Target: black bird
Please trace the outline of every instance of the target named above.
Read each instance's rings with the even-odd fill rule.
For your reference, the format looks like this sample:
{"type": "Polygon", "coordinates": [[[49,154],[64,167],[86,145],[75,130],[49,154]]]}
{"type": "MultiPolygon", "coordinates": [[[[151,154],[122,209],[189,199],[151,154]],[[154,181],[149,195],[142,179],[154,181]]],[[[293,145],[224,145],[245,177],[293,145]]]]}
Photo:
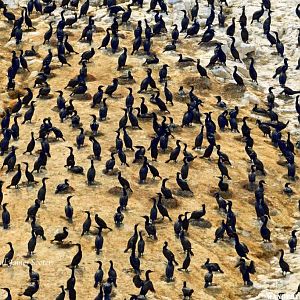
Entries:
{"type": "MultiPolygon", "coordinates": [[[[102,250],[104,241],[102,234],[102,229],[101,227],[97,227],[98,231],[97,235],[95,239],[95,246],[96,254],[99,255],[102,250]]],[[[89,214],[88,217],[84,224],[83,225],[83,229],[82,236],[84,232],[86,229],[87,231],[87,233],[91,224],[91,220],[89,214]],[[84,227],[88,227],[89,228],[84,228],[84,227]]]]}
{"type": "Polygon", "coordinates": [[[179,235],[182,247],[184,251],[185,252],[189,251],[192,256],[194,256],[194,252],[193,254],[192,249],[191,243],[187,238],[185,235],[184,231],[182,230],[179,235]]]}
{"type": "Polygon", "coordinates": [[[95,178],[96,174],[96,170],[94,166],[94,162],[95,161],[91,160],[91,165],[89,169],[88,168],[87,177],[87,181],[88,185],[90,185],[94,183],[95,178]]]}
{"type": "Polygon", "coordinates": [[[44,41],[43,43],[44,45],[47,41],[49,43],[50,42],[50,38],[52,37],[53,32],[53,28],[52,26],[53,22],[50,22],[49,25],[49,29],[44,35],[44,41]]]}
{"type": "Polygon", "coordinates": [[[185,280],[183,283],[182,292],[184,299],[188,299],[187,300],[191,299],[192,295],[194,292],[194,290],[188,287],[187,288],[187,284],[185,280]]]}
{"type": "Polygon", "coordinates": [[[34,216],[32,216],[32,220],[31,225],[33,231],[34,229],[34,231],[36,235],[36,236],[40,236],[43,240],[47,240],[46,239],[43,227],[40,225],[36,223],[36,217],[34,216]]]}
{"type": "Polygon", "coordinates": [[[11,219],[9,211],[8,212],[7,207],[8,203],[3,203],[2,208],[3,209],[2,214],[2,223],[3,229],[8,229],[10,225],[10,221],[11,219]]]}
{"type": "Polygon", "coordinates": [[[28,121],[31,123],[31,121],[35,111],[35,108],[34,103],[37,101],[31,101],[30,104],[30,108],[26,111],[24,115],[24,119],[22,123],[22,124],[26,124],[24,123],[28,121]]]}
{"type": "Polygon", "coordinates": [[[35,218],[38,211],[40,207],[40,201],[37,199],[36,199],[33,205],[28,208],[27,212],[27,216],[25,222],[29,221],[30,218],[33,219],[35,218]]]}
{"type": "Polygon", "coordinates": [[[168,261],[171,261],[175,263],[175,265],[178,265],[178,263],[176,262],[174,253],[172,251],[168,249],[168,243],[166,240],[164,243],[163,250],[163,254],[168,261]]]}
{"type": "Polygon", "coordinates": [[[57,6],[56,5],[55,1],[53,1],[52,4],[50,4],[44,7],[43,9],[43,13],[45,14],[49,14],[49,16],[55,11],[57,6]]]}
{"type": "Polygon", "coordinates": [[[105,173],[109,173],[107,172],[112,171],[115,165],[115,160],[114,155],[116,155],[116,153],[114,152],[111,153],[111,158],[106,162],[105,167],[105,173]]]}
{"type": "Polygon", "coordinates": [[[140,274],[141,273],[140,266],[140,261],[139,257],[136,256],[135,251],[135,246],[131,249],[132,251],[130,257],[130,263],[133,269],[136,274],[140,274]]]}
{"type": "Polygon", "coordinates": [[[162,203],[162,195],[161,193],[157,193],[157,194],[159,197],[157,204],[157,207],[159,211],[163,218],[163,220],[165,216],[166,217],[170,220],[168,221],[172,221],[171,216],[170,218],[169,213],[167,209],[162,203]]]}
{"type": "Polygon", "coordinates": [[[68,234],[69,234],[67,230],[69,229],[67,227],[63,227],[63,231],[61,234],[61,232],[56,234],[53,240],[51,240],[51,242],[58,241],[56,242],[62,243],[64,239],[65,240],[68,236],[68,234]]]}
{"type": "Polygon", "coordinates": [[[280,41],[279,37],[278,32],[274,32],[276,37],[276,49],[278,53],[281,57],[284,57],[284,44],[280,41]]]}
{"type": "Polygon", "coordinates": [[[55,194],[66,192],[69,188],[69,186],[70,186],[68,182],[70,181],[67,178],[66,180],[65,178],[64,183],[58,184],[55,191],[55,194]]]}
{"type": "Polygon", "coordinates": [[[237,73],[237,66],[234,66],[234,68],[233,77],[235,81],[238,86],[244,86],[244,83],[242,77],[238,74],[237,73]]]}
{"type": "Polygon", "coordinates": [[[247,17],[245,11],[245,6],[243,6],[242,9],[242,13],[239,19],[239,24],[240,22],[241,26],[245,26],[243,27],[247,26],[247,17]]]}
{"type": "Polygon", "coordinates": [[[218,162],[218,166],[221,173],[222,178],[223,177],[226,176],[229,180],[231,179],[228,173],[228,169],[224,163],[224,160],[222,154],[220,154],[219,157],[218,162]]]}
{"type": "Polygon", "coordinates": [[[70,291],[74,289],[76,282],[75,272],[75,268],[73,267],[71,267],[72,272],[70,277],[67,281],[67,286],[66,290],[69,290],[70,291]]]}
{"type": "MultiPolygon", "coordinates": [[[[24,56],[23,55],[23,50],[20,50],[20,55],[19,60],[20,58],[20,63],[23,69],[28,71],[29,73],[30,71],[28,68],[28,64],[24,56]]],[[[14,111],[15,109],[15,107],[13,110],[12,108],[12,112],[16,112],[14,111]]]]}
{"type": "Polygon", "coordinates": [[[118,79],[116,78],[114,78],[112,82],[112,85],[108,85],[105,91],[105,94],[108,94],[111,98],[113,94],[117,89],[118,87],[118,79]]]}
{"type": "Polygon", "coordinates": [[[103,229],[110,229],[108,230],[112,231],[112,228],[108,227],[105,221],[101,218],[100,218],[98,214],[95,214],[95,221],[99,227],[101,227],[103,229]]]}
{"type": "Polygon", "coordinates": [[[113,262],[114,261],[110,260],[110,267],[108,272],[108,276],[110,280],[114,285],[116,288],[117,286],[117,273],[114,268],[113,262]]]}
{"type": "Polygon", "coordinates": [[[32,230],[31,234],[31,238],[28,242],[28,255],[29,257],[32,256],[36,246],[36,236],[34,230],[32,230]]]}
{"type": "Polygon", "coordinates": [[[79,64],[80,64],[84,61],[90,62],[88,61],[95,55],[95,51],[93,47],[92,46],[91,50],[88,50],[82,53],[81,57],[81,61],[80,59],[79,64]]]}
{"type": "Polygon", "coordinates": [[[98,268],[94,276],[94,282],[95,280],[94,287],[96,288],[102,283],[104,274],[102,267],[102,262],[100,261],[96,261],[97,264],[98,262],[98,268]]]}
{"type": "Polygon", "coordinates": [[[220,267],[218,263],[214,263],[210,262],[210,260],[208,257],[206,261],[204,264],[203,266],[202,264],[202,268],[206,268],[206,269],[210,268],[211,270],[211,271],[215,272],[224,273],[220,267]]]}
{"type": "Polygon", "coordinates": [[[271,231],[268,229],[267,224],[268,220],[268,216],[266,214],[263,218],[263,223],[260,230],[260,233],[263,239],[263,241],[271,242],[270,235],[271,237],[271,231]]]}
{"type": "Polygon", "coordinates": [[[73,148],[71,147],[67,147],[70,151],[70,153],[66,160],[66,165],[63,167],[73,167],[75,164],[75,158],[73,152],[73,148]]]}
{"type": "Polygon", "coordinates": [[[80,13],[78,18],[81,18],[82,16],[86,16],[89,8],[89,0],[85,0],[87,1],[83,3],[80,9],[80,13]]]}
{"type": "Polygon", "coordinates": [[[87,215],[87,217],[82,226],[82,231],[81,235],[82,237],[85,233],[89,233],[90,228],[91,226],[91,224],[92,220],[91,222],[90,212],[88,211],[84,211],[87,215]]]}
{"type": "Polygon", "coordinates": [[[181,10],[184,14],[183,19],[181,21],[181,31],[179,32],[185,32],[187,30],[189,23],[189,19],[187,15],[187,12],[185,10],[181,10]]]}
{"type": "Polygon", "coordinates": [[[176,142],[176,146],[172,151],[170,154],[170,158],[165,162],[168,163],[171,161],[173,161],[177,162],[177,159],[180,153],[181,148],[180,143],[182,141],[178,140],[176,142]]]}
{"type": "Polygon", "coordinates": [[[261,9],[257,11],[254,12],[252,18],[251,23],[252,25],[253,21],[255,21],[260,22],[260,18],[263,16],[264,12],[264,6],[265,5],[261,4],[261,9]]]}
{"type": "Polygon", "coordinates": [[[66,57],[62,54],[58,54],[58,58],[61,64],[62,67],[65,63],[66,64],[69,66],[71,66],[71,64],[67,62],[67,61],[66,57]]]}
{"type": "Polygon", "coordinates": [[[67,203],[65,207],[65,215],[69,222],[72,222],[73,214],[74,211],[70,201],[73,196],[71,195],[67,197],[67,203]]]}
{"type": "Polygon", "coordinates": [[[109,28],[106,29],[106,34],[102,41],[101,46],[97,49],[101,49],[103,46],[106,50],[107,45],[108,46],[110,39],[110,33],[111,29],[109,28]]]}
{"type": "Polygon", "coordinates": [[[179,172],[177,172],[176,181],[178,185],[182,191],[187,191],[191,193],[193,193],[189,187],[188,183],[184,180],[181,177],[180,179],[181,173],[179,172]]]}
{"type": "Polygon", "coordinates": [[[24,154],[28,152],[29,152],[31,156],[32,154],[33,149],[34,151],[35,143],[34,132],[31,132],[31,139],[27,146],[27,148],[25,152],[22,153],[24,154]]]}
{"type": "Polygon", "coordinates": [[[173,199],[172,191],[168,188],[166,186],[166,181],[170,180],[167,178],[165,178],[162,180],[161,193],[164,195],[165,199],[173,199]]]}
{"type": "Polygon", "coordinates": [[[16,187],[14,188],[19,188],[19,185],[18,185],[20,181],[22,175],[21,171],[21,167],[20,164],[18,164],[16,165],[18,169],[15,175],[12,177],[11,182],[9,186],[6,187],[9,188],[12,186],[16,187]]]}
{"type": "Polygon", "coordinates": [[[79,148],[83,147],[84,143],[85,137],[84,129],[83,128],[79,128],[80,132],[78,136],[76,138],[77,149],[81,149],[79,148]]]}
{"type": "Polygon", "coordinates": [[[19,296],[25,295],[24,296],[30,297],[30,299],[33,299],[33,295],[37,293],[39,289],[39,281],[35,281],[34,280],[33,285],[29,285],[25,290],[24,292],[19,294],[19,296]]]}
{"type": "Polygon", "coordinates": [[[39,281],[40,277],[38,272],[34,271],[33,270],[32,264],[29,263],[25,263],[25,266],[26,264],[29,268],[29,274],[30,280],[31,282],[38,281],[39,281]]]}
{"type": "Polygon", "coordinates": [[[238,60],[241,62],[242,62],[240,58],[239,52],[238,51],[235,46],[235,38],[231,36],[230,38],[232,39],[232,42],[230,46],[230,50],[233,57],[235,61],[238,60]]]}
{"type": "Polygon", "coordinates": [[[139,231],[139,239],[137,247],[138,245],[138,257],[142,257],[144,254],[145,246],[145,242],[143,238],[143,234],[142,231],[139,231]]]}
{"type": "MultiPolygon", "coordinates": [[[[218,15],[218,16],[219,27],[224,27],[225,25],[226,16],[223,12],[223,6],[220,6],[220,11],[218,15]]],[[[208,25],[210,22],[209,20],[208,25]]]]}
{"type": "Polygon", "coordinates": [[[289,240],[288,239],[288,243],[290,250],[290,252],[293,253],[296,251],[297,243],[297,239],[296,232],[298,232],[298,230],[294,230],[291,232],[291,236],[289,240]]]}
{"type": "Polygon", "coordinates": [[[254,263],[252,260],[249,265],[249,266],[247,265],[245,260],[242,258],[241,257],[239,263],[235,266],[236,268],[239,267],[245,285],[250,286],[254,285],[253,284],[253,283],[250,279],[250,274],[254,274],[256,272],[254,263]]]}
{"type": "Polygon", "coordinates": [[[155,272],[151,270],[147,270],[145,273],[145,280],[141,282],[143,282],[143,283],[141,287],[140,294],[141,295],[145,297],[150,290],[152,293],[156,293],[153,283],[150,278],[150,273],[155,272]]]}
{"type": "Polygon", "coordinates": [[[281,249],[279,251],[280,254],[279,265],[282,271],[282,275],[285,276],[287,272],[292,273],[293,273],[290,269],[289,264],[285,261],[283,257],[284,257],[284,251],[285,250],[281,249]]]}
{"type": "Polygon", "coordinates": [[[25,50],[24,54],[26,55],[24,56],[36,56],[37,53],[36,52],[33,45],[32,47],[31,45],[31,49],[29,50],[25,50]]]}
{"type": "Polygon", "coordinates": [[[15,16],[12,12],[8,12],[7,9],[7,4],[4,4],[3,8],[2,6],[3,10],[3,14],[5,18],[6,18],[8,22],[13,21],[15,21],[15,16]]]}
{"type": "Polygon", "coordinates": [[[254,83],[258,84],[257,79],[257,72],[254,67],[254,60],[251,56],[250,60],[251,62],[249,68],[249,74],[253,82],[256,82],[254,83]]]}
{"type": "Polygon", "coordinates": [[[0,207],[1,207],[4,196],[3,193],[3,189],[2,191],[3,187],[4,181],[0,180],[0,207]]]}
{"type": "Polygon", "coordinates": [[[201,77],[205,77],[209,78],[207,74],[207,70],[202,66],[200,64],[200,59],[197,59],[197,69],[201,77]]]}
{"type": "Polygon", "coordinates": [[[134,227],[134,232],[132,236],[130,238],[127,243],[127,246],[125,250],[124,251],[125,254],[129,249],[131,249],[136,245],[138,238],[138,233],[137,229],[139,224],[135,224],[134,227]]]}
{"type": "Polygon", "coordinates": [[[128,4],[127,7],[127,11],[125,11],[123,12],[121,20],[122,20],[122,24],[125,23],[127,23],[129,20],[131,16],[132,11],[131,6],[131,4],[128,4]]]}
{"type": "Polygon", "coordinates": [[[297,91],[293,90],[290,88],[286,86],[285,86],[283,90],[284,91],[282,91],[278,94],[285,94],[285,96],[292,96],[296,94],[300,93],[300,90],[297,91]]]}
{"type": "Polygon", "coordinates": [[[154,224],[150,222],[150,221],[149,217],[145,215],[146,216],[142,216],[145,220],[145,229],[149,237],[153,237],[156,241],[157,239],[156,228],[154,224]]]}
{"type": "Polygon", "coordinates": [[[195,4],[192,8],[191,11],[192,21],[197,18],[199,9],[199,5],[198,0],[195,0],[195,4]]]}
{"type": "Polygon", "coordinates": [[[240,257],[246,257],[244,258],[248,259],[247,255],[249,252],[249,250],[247,246],[246,245],[246,244],[240,242],[239,239],[238,235],[235,233],[234,232],[233,236],[235,240],[235,249],[237,253],[240,257]]]}
{"type": "Polygon", "coordinates": [[[67,18],[65,21],[65,25],[71,27],[72,29],[72,25],[74,25],[77,21],[77,13],[74,13],[74,17],[67,18]]]}
{"type": "Polygon", "coordinates": [[[184,270],[186,271],[184,272],[188,272],[188,268],[190,264],[191,259],[190,256],[190,251],[187,251],[186,256],[184,260],[181,268],[178,268],[179,271],[184,270]]]}
{"type": "Polygon", "coordinates": [[[202,210],[196,210],[191,213],[190,220],[198,220],[198,221],[202,219],[202,218],[206,213],[206,208],[205,204],[202,204],[202,210]]]}
{"type": "Polygon", "coordinates": [[[69,266],[69,267],[74,268],[72,267],[77,268],[78,268],[80,263],[82,259],[82,253],[81,244],[77,243],[78,244],[74,244],[78,247],[78,250],[74,257],[73,258],[70,265],[69,266]]]}
{"type": "Polygon", "coordinates": [[[231,37],[233,37],[235,32],[235,17],[233,17],[232,20],[232,24],[228,26],[227,31],[226,29],[226,34],[231,37]]]}
{"type": "Polygon", "coordinates": [[[121,70],[126,64],[127,56],[127,48],[125,47],[123,47],[123,53],[119,56],[118,61],[118,65],[117,70],[121,70]]]}
{"type": "Polygon", "coordinates": [[[31,184],[32,183],[38,183],[37,180],[36,182],[32,173],[34,171],[30,172],[28,166],[30,165],[26,162],[23,162],[23,165],[24,163],[26,167],[25,171],[25,175],[27,179],[27,185],[31,184]]]}
{"type": "Polygon", "coordinates": [[[61,293],[54,299],[57,300],[64,300],[65,298],[66,293],[63,285],[61,285],[60,287],[61,289],[61,293]]]}
{"type": "Polygon", "coordinates": [[[210,267],[209,266],[208,271],[205,275],[204,277],[205,285],[204,283],[204,288],[208,288],[211,284],[212,286],[213,277],[213,273],[210,267]]]}
{"type": "Polygon", "coordinates": [[[114,221],[117,227],[120,227],[122,225],[124,218],[124,214],[122,212],[122,208],[123,207],[119,206],[118,205],[116,213],[114,215],[114,221]]]}
{"type": "Polygon", "coordinates": [[[3,261],[1,265],[1,266],[6,265],[10,266],[12,259],[13,261],[14,253],[14,249],[11,242],[6,243],[9,245],[10,249],[6,254],[4,257],[3,261]]]}
{"type": "Polygon", "coordinates": [[[187,57],[183,57],[183,55],[181,54],[177,55],[179,56],[178,62],[181,63],[191,63],[196,62],[193,58],[187,57]]]}
{"type": "Polygon", "coordinates": [[[119,170],[118,174],[118,178],[119,182],[123,188],[127,189],[125,190],[129,189],[132,193],[132,190],[128,181],[128,180],[121,176],[121,172],[119,170]]]}

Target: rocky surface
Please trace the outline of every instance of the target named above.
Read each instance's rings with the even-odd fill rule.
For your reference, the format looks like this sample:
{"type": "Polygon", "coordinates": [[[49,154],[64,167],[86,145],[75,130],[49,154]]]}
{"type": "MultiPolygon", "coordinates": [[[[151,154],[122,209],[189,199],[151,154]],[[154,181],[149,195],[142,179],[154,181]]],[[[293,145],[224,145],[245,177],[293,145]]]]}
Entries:
{"type": "MultiPolygon", "coordinates": [[[[300,282],[299,250],[294,254],[287,253],[286,258],[294,272],[283,278],[278,265],[278,249],[283,248],[287,251],[287,242],[291,230],[299,227],[300,214],[297,210],[300,190],[298,181],[291,183],[295,193],[291,198],[282,193],[287,171],[278,152],[262,134],[255,124],[255,119],[261,117],[250,113],[254,103],[265,104],[267,87],[274,85],[276,96],[281,90],[277,81],[271,78],[276,67],[282,64],[282,60],[268,44],[262,33],[262,24],[249,25],[250,45],[242,44],[237,30],[237,47],[240,51],[243,63],[234,62],[230,57],[229,50],[230,40],[223,29],[217,29],[215,40],[224,42],[223,48],[230,59],[225,67],[217,66],[209,71],[210,80],[199,78],[195,65],[179,69],[177,53],[162,53],[162,49],[170,39],[169,33],[154,38],[153,50],[160,57],[160,64],[153,66],[154,78],[158,79],[158,71],[163,62],[170,65],[170,77],[169,86],[175,96],[181,84],[187,92],[191,84],[196,87],[196,93],[204,102],[203,112],[212,111],[215,122],[220,111],[215,105],[215,95],[221,95],[232,109],[236,104],[241,108],[239,117],[250,115],[250,125],[255,142],[255,149],[266,168],[266,199],[274,214],[268,224],[272,232],[272,244],[262,243],[259,230],[261,224],[257,221],[254,206],[254,194],[245,189],[250,164],[238,133],[218,132],[218,142],[231,159],[230,176],[230,195],[237,218],[237,229],[241,240],[247,244],[250,250],[250,258],[255,261],[257,272],[253,277],[254,287],[244,287],[239,271],[234,267],[238,259],[232,241],[213,242],[215,230],[225,216],[217,211],[213,191],[217,189],[218,179],[217,154],[213,155],[212,162],[197,158],[191,165],[189,182],[195,197],[185,197],[177,192],[177,206],[169,210],[173,220],[184,211],[192,211],[205,203],[207,207],[206,219],[213,227],[190,226],[189,234],[194,254],[189,273],[175,271],[175,281],[170,283],[164,282],[165,260],[161,251],[165,240],[169,241],[170,246],[180,264],[184,259],[180,243],[174,236],[172,223],[166,220],[157,224],[158,242],[153,242],[147,239],[145,255],[140,262],[142,270],[151,269],[155,271],[151,276],[157,293],[149,295],[148,299],[178,299],[181,293],[182,281],[186,280],[195,290],[194,299],[277,299],[277,293],[282,292],[292,295],[300,282]],[[203,289],[203,279],[205,272],[201,267],[207,257],[221,265],[225,274],[216,274],[214,278],[215,287],[203,289]],[[233,65],[237,65],[246,82],[246,90],[238,90],[231,77],[233,65]],[[255,56],[259,85],[251,83],[248,75],[249,55],[255,56]]],[[[65,146],[74,146],[78,130],[71,128],[69,120],[61,124],[55,110],[56,100],[55,90],[62,89],[72,77],[78,73],[80,55],[67,56],[70,66],[61,67],[56,56],[53,61],[53,76],[49,81],[51,88],[51,99],[38,100],[33,123],[20,126],[20,140],[13,143],[17,148],[18,162],[28,161],[31,167],[37,156],[22,155],[29,140],[31,130],[37,136],[40,124],[45,116],[51,117],[53,123],[63,131],[66,141],[51,142],[51,155],[45,172],[35,175],[39,183],[33,187],[26,187],[24,174],[21,190],[4,189],[4,196],[12,216],[11,228],[7,231],[0,230],[0,258],[8,251],[6,243],[11,240],[15,248],[15,265],[10,268],[0,268],[0,285],[10,287],[15,299],[22,299],[17,294],[27,286],[28,273],[24,262],[32,262],[41,276],[40,291],[36,294],[36,299],[54,299],[59,292],[59,286],[66,283],[70,273],[67,267],[76,251],[72,243],[80,242],[83,247],[83,260],[76,274],[78,299],[93,299],[98,292],[93,287],[93,275],[97,268],[96,260],[101,259],[106,275],[110,259],[114,261],[118,276],[118,288],[114,290],[115,299],[123,299],[133,293],[138,293],[132,282],[133,273],[130,269],[129,254],[123,253],[128,239],[132,233],[134,224],[139,222],[142,230],[144,221],[140,216],[148,213],[152,205],[150,198],[160,190],[161,181],[148,178],[145,185],[138,184],[138,171],[141,166],[132,163],[134,153],[127,152],[130,168],[122,167],[117,160],[117,167],[130,182],[134,191],[130,198],[123,227],[104,233],[104,249],[99,257],[93,250],[95,233],[80,238],[81,225],[85,219],[83,211],[89,209],[93,214],[98,213],[112,226],[119,195],[110,193],[110,189],[118,186],[117,177],[102,174],[104,164],[110,155],[110,150],[114,145],[115,136],[111,129],[117,129],[127,91],[126,86],[120,86],[114,98],[108,98],[109,111],[108,120],[100,124],[101,135],[97,137],[102,147],[102,160],[95,162],[97,173],[97,185],[87,187],[84,176],[70,174],[63,166],[68,153],[65,146]],[[24,222],[27,209],[32,203],[44,176],[49,177],[47,199],[38,214],[38,222],[45,228],[47,241],[38,240],[35,256],[26,259],[27,243],[30,237],[30,225],[24,222]],[[74,190],[72,204],[75,211],[73,223],[69,224],[64,217],[65,195],[54,195],[55,186],[68,177],[74,190]],[[63,226],[68,226],[70,247],[63,248],[49,242],[63,226]]],[[[24,94],[24,87],[33,87],[34,79],[50,46],[56,51],[53,37],[50,45],[42,45],[43,35],[47,30],[49,21],[59,21],[61,8],[49,17],[35,14],[31,16],[36,29],[24,32],[23,41],[16,49],[28,49],[34,44],[39,56],[28,60],[30,72],[20,71],[16,78],[16,92],[6,92],[6,71],[10,64],[10,52],[16,48],[14,39],[8,42],[11,29],[1,14],[0,21],[0,55],[2,63],[0,93],[3,107],[12,106],[17,97],[17,92],[24,94]]],[[[128,58],[126,71],[116,71],[117,60],[121,50],[114,55],[109,50],[96,50],[96,55],[88,65],[88,91],[91,96],[95,93],[99,84],[108,85],[114,77],[118,77],[130,69],[135,77],[136,83],[132,85],[137,105],[141,102],[136,92],[145,74],[146,67],[140,67],[147,57],[141,52],[128,58]]],[[[274,13],[272,27],[279,32],[285,45],[290,64],[288,86],[300,90],[299,71],[295,70],[300,51],[296,46],[299,21],[295,15],[296,0],[286,1],[272,1],[274,13]]],[[[198,37],[185,39],[181,36],[177,52],[192,57],[201,59],[201,64],[207,65],[215,47],[196,45],[204,31],[203,24],[209,13],[206,1],[200,1],[199,20],[202,28],[198,37]]],[[[294,99],[277,98],[277,110],[282,120],[291,120],[288,128],[295,143],[299,137],[299,128],[295,112],[294,99]]],[[[146,0],[144,10],[133,8],[132,23],[122,26],[120,32],[124,38],[120,40],[120,46],[132,49],[133,31],[137,20],[146,18],[153,24],[153,14],[145,14],[149,4],[146,0]]],[[[106,9],[92,6],[88,14],[95,16],[97,31],[91,46],[97,48],[104,35],[104,30],[113,21],[107,15],[106,9]]],[[[163,178],[170,177],[169,185],[176,194],[178,188],[175,179],[176,171],[180,169],[181,163],[165,165],[169,153],[160,153],[158,161],[153,163],[159,170],[163,178]]],[[[189,9],[193,6],[193,1],[170,1],[170,15],[162,14],[169,30],[173,23],[180,24],[182,8],[189,9]]],[[[70,42],[78,53],[90,49],[89,45],[78,41],[88,18],[82,18],[73,29],[66,29],[70,36],[70,42]]],[[[229,1],[229,7],[224,8],[225,13],[237,17],[243,4],[247,5],[248,17],[260,7],[260,1],[229,1]]],[[[74,103],[85,129],[89,129],[90,113],[98,114],[98,109],[90,109],[90,100],[76,99],[74,103]]],[[[152,129],[151,122],[141,121],[143,131],[128,129],[136,145],[148,146],[152,129]]],[[[176,137],[188,143],[190,152],[200,124],[195,124],[190,128],[177,128],[176,137]]],[[[91,144],[86,139],[86,147],[75,151],[76,162],[87,170],[90,164],[91,144]]],[[[186,110],[186,103],[177,96],[173,107],[168,106],[176,124],[181,124],[182,113],[186,110]]],[[[2,170],[0,174],[6,185],[10,182],[12,175],[2,170]]],[[[11,3],[15,15],[20,15],[19,3],[11,3]]],[[[156,112],[156,107],[148,101],[150,95],[146,95],[148,107],[156,112]]],[[[299,153],[296,149],[296,165],[299,166],[299,153]]],[[[170,147],[175,147],[175,140],[170,140],[170,147]]],[[[65,91],[65,96],[68,101],[70,91],[65,91]]],[[[34,89],[34,96],[38,94],[38,89],[34,89]]],[[[66,16],[74,14],[68,10],[66,16]]],[[[228,17],[226,26],[232,21],[228,17]]],[[[201,156],[202,151],[194,155],[201,156]]]]}

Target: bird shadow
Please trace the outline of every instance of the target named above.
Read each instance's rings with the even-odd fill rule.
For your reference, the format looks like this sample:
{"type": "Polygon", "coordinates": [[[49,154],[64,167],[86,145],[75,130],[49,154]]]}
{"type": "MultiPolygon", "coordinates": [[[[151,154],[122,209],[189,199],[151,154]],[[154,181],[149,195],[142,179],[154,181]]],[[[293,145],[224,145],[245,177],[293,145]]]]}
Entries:
{"type": "Polygon", "coordinates": [[[103,168],[102,173],[109,176],[117,176],[119,171],[120,171],[118,168],[114,168],[114,169],[108,172],[107,173],[105,168],[104,170],[103,168]]]}
{"type": "Polygon", "coordinates": [[[192,226],[203,228],[211,228],[212,226],[211,222],[207,220],[201,219],[199,220],[191,220],[190,223],[192,226]]]}
{"type": "Polygon", "coordinates": [[[163,198],[162,201],[163,205],[168,208],[175,208],[179,207],[180,203],[178,199],[174,198],[169,199],[163,198]]]}

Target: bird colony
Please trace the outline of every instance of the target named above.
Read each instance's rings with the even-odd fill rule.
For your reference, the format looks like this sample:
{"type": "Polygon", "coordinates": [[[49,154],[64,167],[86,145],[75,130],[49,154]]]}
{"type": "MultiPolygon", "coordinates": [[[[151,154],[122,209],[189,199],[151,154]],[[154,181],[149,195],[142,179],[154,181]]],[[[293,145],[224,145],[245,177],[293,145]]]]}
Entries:
{"type": "Polygon", "coordinates": [[[0,299],[85,299],[89,300],[130,299],[206,299],[298,299],[300,295],[300,251],[297,246],[300,212],[299,165],[300,127],[300,4],[298,0],[285,1],[181,0],[133,0],[129,2],[118,0],[91,1],[87,0],[31,0],[8,2],[0,0],[0,91],[1,107],[0,168],[0,299]]]}

